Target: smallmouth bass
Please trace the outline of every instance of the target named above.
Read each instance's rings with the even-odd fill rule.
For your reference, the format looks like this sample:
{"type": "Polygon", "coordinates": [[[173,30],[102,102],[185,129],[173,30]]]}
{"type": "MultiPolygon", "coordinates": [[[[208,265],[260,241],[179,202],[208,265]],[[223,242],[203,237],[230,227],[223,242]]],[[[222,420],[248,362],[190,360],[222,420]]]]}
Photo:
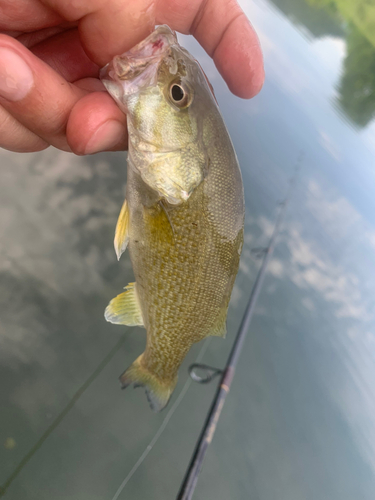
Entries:
{"type": "Polygon", "coordinates": [[[120,377],[122,385],[144,386],[152,409],[158,412],[166,406],[176,385],[178,368],[192,345],[210,335],[225,337],[227,310],[239,263],[243,240],[244,200],[242,181],[236,155],[215,99],[200,65],[178,42],[175,33],[166,25],[159,27],[148,37],[123,55],[115,57],[101,72],[101,78],[107,90],[127,116],[129,139],[126,196],[116,227],[115,248],[118,259],[128,246],[136,283],[130,283],[124,292],[113,299],[106,308],[105,318],[112,323],[127,325],[143,325],[147,331],[146,349],[120,377]]]}

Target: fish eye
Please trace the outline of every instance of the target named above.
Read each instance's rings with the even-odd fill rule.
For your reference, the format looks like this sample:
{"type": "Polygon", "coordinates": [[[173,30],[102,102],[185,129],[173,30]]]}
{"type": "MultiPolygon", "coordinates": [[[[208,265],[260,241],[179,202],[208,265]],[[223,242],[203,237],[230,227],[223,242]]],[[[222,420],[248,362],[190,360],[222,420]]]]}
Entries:
{"type": "Polygon", "coordinates": [[[188,106],[191,102],[191,97],[190,93],[186,87],[182,84],[174,82],[171,85],[169,89],[169,95],[171,100],[173,104],[179,108],[183,108],[188,106]]]}
{"type": "Polygon", "coordinates": [[[171,96],[174,101],[180,101],[184,98],[185,94],[185,93],[184,89],[180,86],[176,84],[174,84],[171,88],[171,96]]]}

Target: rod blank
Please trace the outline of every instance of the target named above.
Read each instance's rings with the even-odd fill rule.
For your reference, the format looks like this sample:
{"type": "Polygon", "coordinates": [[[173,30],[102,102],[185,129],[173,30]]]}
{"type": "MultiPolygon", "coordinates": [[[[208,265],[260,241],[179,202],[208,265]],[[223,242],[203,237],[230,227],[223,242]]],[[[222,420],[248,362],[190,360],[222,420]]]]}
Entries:
{"type": "Polygon", "coordinates": [[[176,500],[191,500],[196,486],[206,452],[213,438],[224,403],[231,386],[235,371],[251,321],[255,307],[265,276],[265,272],[274,249],[275,241],[280,229],[300,168],[300,164],[303,157],[302,151],[298,159],[294,174],[290,182],[288,192],[284,202],[280,203],[280,208],[268,247],[264,251],[264,257],[249,298],[243,317],[224,370],[217,390],[194,452],[176,500]]]}

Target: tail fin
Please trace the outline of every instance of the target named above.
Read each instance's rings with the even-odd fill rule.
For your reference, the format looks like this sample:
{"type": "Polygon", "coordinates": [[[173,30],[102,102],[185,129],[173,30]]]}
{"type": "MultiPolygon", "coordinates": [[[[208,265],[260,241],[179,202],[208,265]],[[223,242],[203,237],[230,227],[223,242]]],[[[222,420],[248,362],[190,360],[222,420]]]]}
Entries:
{"type": "Polygon", "coordinates": [[[148,400],[153,411],[158,412],[162,410],[168,403],[171,395],[177,383],[177,375],[174,380],[165,382],[149,371],[142,365],[143,353],[133,363],[120,377],[120,380],[123,390],[133,383],[135,387],[145,387],[148,400]]]}

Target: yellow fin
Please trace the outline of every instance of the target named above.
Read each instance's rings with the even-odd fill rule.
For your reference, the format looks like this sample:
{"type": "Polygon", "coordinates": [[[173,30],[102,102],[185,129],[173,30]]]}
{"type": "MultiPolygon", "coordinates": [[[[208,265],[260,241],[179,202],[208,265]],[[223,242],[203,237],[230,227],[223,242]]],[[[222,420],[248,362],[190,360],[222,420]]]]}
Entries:
{"type": "Polygon", "coordinates": [[[114,246],[115,250],[118,260],[119,260],[122,254],[126,249],[129,239],[129,212],[127,200],[125,199],[119,215],[118,220],[116,226],[114,242],[114,246]]]}
{"type": "Polygon", "coordinates": [[[209,334],[212,336],[216,336],[220,337],[225,338],[227,331],[226,324],[227,312],[227,308],[228,307],[224,308],[213,327],[209,334]]]}
{"type": "Polygon", "coordinates": [[[105,319],[109,322],[116,324],[121,324],[129,326],[144,325],[136,289],[136,283],[130,283],[125,289],[126,291],[118,295],[118,296],[111,300],[105,311],[105,319]]]}
{"type": "Polygon", "coordinates": [[[142,362],[144,354],[142,354],[133,363],[120,377],[120,381],[123,389],[124,389],[133,383],[135,387],[145,387],[148,400],[152,410],[159,413],[168,403],[171,395],[177,383],[177,376],[172,380],[164,381],[151,372],[144,366],[142,362]]]}

